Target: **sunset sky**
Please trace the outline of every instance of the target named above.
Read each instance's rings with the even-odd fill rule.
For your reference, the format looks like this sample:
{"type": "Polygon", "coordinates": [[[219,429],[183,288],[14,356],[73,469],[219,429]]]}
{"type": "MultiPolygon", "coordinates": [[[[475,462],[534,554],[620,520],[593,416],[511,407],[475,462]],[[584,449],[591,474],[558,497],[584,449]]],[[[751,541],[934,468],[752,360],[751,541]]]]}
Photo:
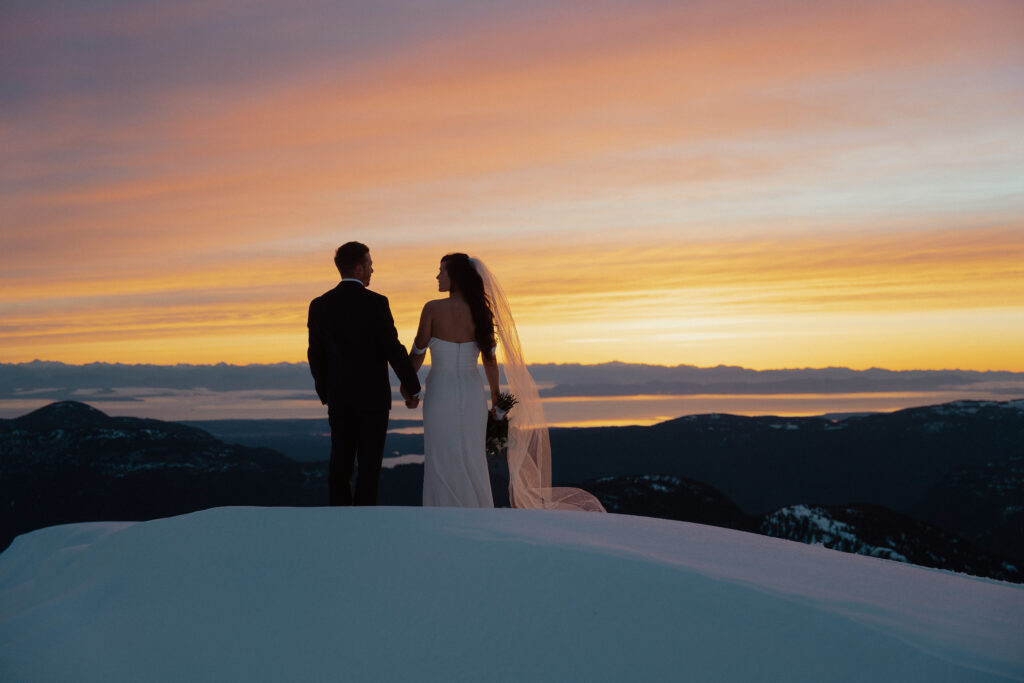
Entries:
{"type": "Polygon", "coordinates": [[[443,0],[438,2],[234,0],[4,1],[0,11],[0,361],[257,363],[304,360],[307,302],[336,283],[332,250],[353,238],[370,245],[376,271],[371,288],[388,295],[404,342],[409,345],[423,301],[436,297],[437,262],[448,251],[465,251],[486,261],[510,294],[528,360],[790,367],[1024,369],[1024,1],[688,1],[443,0]]]}

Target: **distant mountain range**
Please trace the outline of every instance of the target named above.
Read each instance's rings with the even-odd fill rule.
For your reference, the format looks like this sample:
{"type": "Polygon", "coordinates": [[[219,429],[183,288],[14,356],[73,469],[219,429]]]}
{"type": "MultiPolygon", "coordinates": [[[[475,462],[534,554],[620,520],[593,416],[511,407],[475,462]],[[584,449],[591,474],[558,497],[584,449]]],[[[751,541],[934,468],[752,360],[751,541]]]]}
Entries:
{"type": "MultiPolygon", "coordinates": [[[[610,511],[711,524],[825,545],[833,548],[1019,582],[1024,559],[1024,401],[994,403],[964,402],[840,420],[821,418],[746,418],[724,415],[691,416],[649,427],[552,429],[556,481],[579,484],[596,494],[610,511]]],[[[226,442],[197,427],[153,420],[109,416],[85,404],[61,401],[14,420],[0,420],[0,498],[8,512],[0,523],[0,549],[24,531],[60,523],[100,520],[143,520],[223,505],[322,506],[326,500],[326,461],[298,462],[270,448],[226,442]]],[[[305,420],[289,426],[280,421],[213,423],[222,432],[288,444],[290,439],[323,450],[323,428],[305,420]]],[[[381,504],[419,505],[423,465],[401,465],[382,471],[381,504]]],[[[422,435],[389,435],[397,453],[422,452],[422,435]]]]}
{"type": "MultiPolygon", "coordinates": [[[[1005,371],[936,370],[910,370],[898,371],[876,368],[857,370],[841,367],[756,370],[733,366],[698,367],[690,365],[673,366],[614,362],[595,364],[534,364],[529,367],[544,396],[690,395],[703,394],[839,394],[877,392],[979,392],[986,398],[1000,399],[1024,395],[1024,373],[1005,371]]],[[[93,363],[78,365],[39,360],[26,363],[0,363],[0,398],[41,398],[51,400],[141,400],[158,394],[200,389],[213,392],[267,390],[316,401],[307,363],[176,365],[93,363]]]]}
{"type": "MultiPolygon", "coordinates": [[[[0,519],[0,549],[5,548],[16,535],[45,526],[82,521],[143,520],[169,516],[217,506],[239,505],[272,506],[320,506],[327,502],[326,462],[299,463],[271,449],[226,443],[199,429],[178,423],[128,417],[111,417],[85,404],[76,402],[57,402],[14,420],[0,420],[0,500],[6,512],[0,519]]],[[[408,466],[382,472],[382,504],[405,504],[416,495],[422,478],[408,466]]]]}
{"type": "MultiPolygon", "coordinates": [[[[330,426],[326,416],[322,418],[279,419],[260,420],[256,419],[224,419],[179,421],[180,423],[201,429],[227,442],[246,446],[271,448],[299,462],[320,462],[328,459],[330,454],[330,426]]],[[[414,453],[420,454],[424,453],[422,433],[396,433],[392,430],[421,427],[422,421],[397,419],[392,418],[389,423],[389,432],[385,445],[385,456],[414,453]]]]}
{"type": "Polygon", "coordinates": [[[689,416],[648,427],[557,429],[551,431],[554,480],[573,482],[628,475],[659,474],[683,476],[714,486],[749,515],[762,515],[796,504],[881,506],[959,534],[988,551],[1005,556],[1024,567],[1024,400],[1004,402],[959,402],[842,419],[812,418],[746,417],[713,414],[689,416]]]}

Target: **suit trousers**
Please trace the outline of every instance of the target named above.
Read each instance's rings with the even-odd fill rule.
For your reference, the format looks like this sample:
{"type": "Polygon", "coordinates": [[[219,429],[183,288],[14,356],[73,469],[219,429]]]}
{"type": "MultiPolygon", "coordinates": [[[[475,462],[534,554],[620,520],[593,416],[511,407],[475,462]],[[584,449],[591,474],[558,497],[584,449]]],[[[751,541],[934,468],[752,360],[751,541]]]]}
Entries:
{"type": "Polygon", "coordinates": [[[389,410],[368,410],[342,406],[329,406],[328,414],[331,431],[331,455],[328,475],[329,505],[377,505],[380,474],[389,417],[389,410]],[[354,498],[352,488],[352,475],[356,464],[357,469],[354,498]]]}

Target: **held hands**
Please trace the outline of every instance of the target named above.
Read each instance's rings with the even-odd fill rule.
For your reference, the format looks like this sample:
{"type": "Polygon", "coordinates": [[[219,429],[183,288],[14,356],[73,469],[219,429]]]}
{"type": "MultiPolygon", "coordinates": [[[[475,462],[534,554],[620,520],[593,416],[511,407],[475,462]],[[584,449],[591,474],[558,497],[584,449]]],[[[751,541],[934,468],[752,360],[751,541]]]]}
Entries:
{"type": "Polygon", "coordinates": [[[400,389],[400,392],[405,402],[406,407],[409,409],[414,409],[418,406],[420,401],[419,397],[411,397],[407,392],[403,385],[400,389]]]}

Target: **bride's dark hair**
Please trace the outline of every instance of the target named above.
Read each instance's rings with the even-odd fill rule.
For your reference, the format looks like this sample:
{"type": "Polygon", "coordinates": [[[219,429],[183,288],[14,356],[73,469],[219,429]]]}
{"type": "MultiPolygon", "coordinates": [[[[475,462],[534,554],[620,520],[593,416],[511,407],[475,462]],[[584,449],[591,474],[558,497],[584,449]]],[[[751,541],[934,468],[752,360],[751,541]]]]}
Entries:
{"type": "Polygon", "coordinates": [[[474,327],[475,340],[485,358],[491,361],[494,357],[493,351],[496,345],[493,310],[485,292],[483,281],[467,254],[461,253],[452,253],[444,256],[440,261],[445,267],[453,288],[460,293],[469,305],[474,327]]]}

